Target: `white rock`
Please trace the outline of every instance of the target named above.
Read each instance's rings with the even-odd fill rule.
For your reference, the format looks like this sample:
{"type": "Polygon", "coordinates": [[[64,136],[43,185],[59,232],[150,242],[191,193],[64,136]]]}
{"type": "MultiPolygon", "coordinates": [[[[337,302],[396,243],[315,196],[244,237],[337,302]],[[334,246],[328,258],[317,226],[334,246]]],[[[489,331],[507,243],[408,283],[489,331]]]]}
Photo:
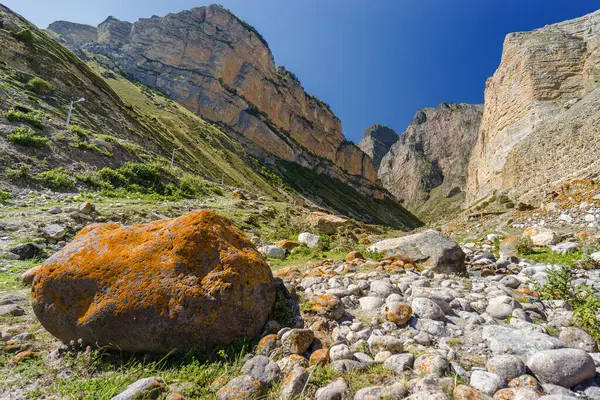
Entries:
{"type": "Polygon", "coordinates": [[[302,244],[304,244],[309,248],[321,248],[322,246],[322,242],[321,237],[307,232],[303,232],[305,233],[301,233],[298,237],[298,242],[302,244]]]}

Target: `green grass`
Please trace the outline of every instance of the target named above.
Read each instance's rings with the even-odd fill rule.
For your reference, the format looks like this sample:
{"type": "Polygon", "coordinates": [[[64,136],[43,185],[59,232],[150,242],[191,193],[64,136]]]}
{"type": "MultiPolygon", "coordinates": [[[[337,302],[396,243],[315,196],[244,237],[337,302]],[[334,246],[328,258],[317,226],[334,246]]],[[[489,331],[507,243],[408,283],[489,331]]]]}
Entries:
{"type": "Polygon", "coordinates": [[[542,250],[534,250],[528,254],[519,254],[523,257],[535,262],[540,263],[561,265],[576,266],[583,256],[583,252],[577,251],[572,253],[562,254],[553,252],[549,249],[542,250]]]}
{"type": "Polygon", "coordinates": [[[35,260],[17,261],[12,261],[10,265],[6,271],[0,271],[0,282],[6,282],[0,286],[0,293],[5,292],[9,292],[18,290],[24,288],[24,287],[20,279],[21,275],[26,271],[31,268],[42,263],[42,260],[36,259],[35,260]]]}

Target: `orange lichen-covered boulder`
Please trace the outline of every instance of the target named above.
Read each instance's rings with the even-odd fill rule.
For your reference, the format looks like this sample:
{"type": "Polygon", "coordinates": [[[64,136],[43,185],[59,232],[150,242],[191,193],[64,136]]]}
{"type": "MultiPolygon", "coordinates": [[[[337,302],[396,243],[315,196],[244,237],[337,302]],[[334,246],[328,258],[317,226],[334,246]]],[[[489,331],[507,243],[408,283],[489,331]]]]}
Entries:
{"type": "Polygon", "coordinates": [[[193,348],[203,350],[230,343],[237,338],[256,336],[264,326],[275,300],[275,287],[269,267],[248,239],[226,218],[209,211],[199,211],[177,218],[130,226],[108,223],[87,226],[62,250],[47,260],[34,278],[32,290],[32,303],[35,314],[46,329],[64,342],[81,339],[83,343],[119,349],[124,351],[164,353],[173,350],[182,351],[193,348]]]}

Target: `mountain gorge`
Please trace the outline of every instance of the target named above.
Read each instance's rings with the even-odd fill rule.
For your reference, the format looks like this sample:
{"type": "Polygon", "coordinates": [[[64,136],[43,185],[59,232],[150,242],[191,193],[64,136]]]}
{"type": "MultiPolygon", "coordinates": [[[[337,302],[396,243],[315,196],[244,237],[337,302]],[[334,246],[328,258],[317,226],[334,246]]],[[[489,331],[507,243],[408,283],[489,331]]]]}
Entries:
{"type": "MultiPolygon", "coordinates": [[[[161,46],[171,49],[176,45],[145,39],[150,43],[130,45],[136,49],[146,48],[149,53],[135,53],[124,44],[125,34],[131,34],[133,25],[109,18],[98,29],[70,23],[52,24],[59,33],[51,34],[62,41],[98,47],[98,54],[78,47],[79,57],[11,10],[2,7],[2,94],[1,107],[3,111],[0,144],[4,150],[2,165],[9,179],[3,181],[5,188],[51,186],[59,190],[121,188],[123,180],[108,182],[109,169],[119,171],[127,162],[146,170],[147,164],[157,168],[152,174],[161,179],[160,185],[145,177],[150,191],[170,195],[185,173],[195,186],[223,184],[227,187],[250,189],[256,194],[291,201],[305,201],[354,218],[406,228],[420,225],[419,220],[393,201],[393,197],[376,182],[376,172],[368,156],[345,140],[340,130],[340,123],[323,103],[307,95],[291,73],[275,69],[270,52],[254,30],[217,6],[185,13],[186,22],[208,15],[231,25],[230,29],[239,35],[240,43],[234,46],[231,38],[221,41],[211,39],[212,56],[198,70],[189,67],[191,61],[182,56],[179,72],[158,61],[151,63],[147,57],[161,46]],[[243,66],[249,77],[240,69],[237,83],[247,91],[245,95],[224,82],[230,69],[243,66]],[[86,98],[74,107],[71,131],[63,129],[69,100],[86,98]],[[280,115],[277,123],[287,126],[293,133],[281,130],[246,95],[275,115],[280,115]],[[112,61],[99,52],[110,52],[111,45],[131,51],[112,61]],[[13,140],[29,140],[29,136],[44,146],[36,149],[29,145],[14,144],[13,140]],[[269,80],[275,93],[261,94],[262,82],[269,80]],[[245,48],[248,62],[232,52],[235,46],[245,48]],[[306,135],[298,130],[301,123],[312,126],[306,135]],[[170,170],[168,159],[172,157],[180,172],[170,170]],[[273,72],[270,76],[256,78],[257,70],[273,72]],[[205,75],[210,71],[222,71],[225,78],[205,75]],[[33,81],[42,84],[42,90],[33,88],[33,81]],[[310,181],[321,182],[321,186],[302,184],[310,181]],[[271,105],[271,95],[279,101],[271,105]],[[55,184],[57,174],[62,184],[55,184]]],[[[182,15],[168,22],[154,18],[164,29],[175,28],[182,15]]],[[[198,55],[207,49],[188,45],[189,54],[198,55]]],[[[162,60],[174,62],[174,55],[164,51],[162,60]]],[[[168,32],[162,31],[155,39],[169,40],[168,32]]],[[[154,32],[154,27],[144,31],[141,27],[134,32],[154,32]]],[[[141,191],[138,181],[132,188],[141,191]]]]}

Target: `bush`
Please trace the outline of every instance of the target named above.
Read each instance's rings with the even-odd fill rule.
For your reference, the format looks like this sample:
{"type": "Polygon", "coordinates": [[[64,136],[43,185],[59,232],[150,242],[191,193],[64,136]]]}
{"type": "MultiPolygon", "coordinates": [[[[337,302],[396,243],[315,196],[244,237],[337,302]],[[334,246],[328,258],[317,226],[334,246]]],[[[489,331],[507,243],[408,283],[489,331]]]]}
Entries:
{"type": "Polygon", "coordinates": [[[113,155],[112,154],[108,152],[103,150],[97,146],[93,144],[83,141],[78,141],[72,146],[81,149],[88,150],[92,151],[107,157],[111,157],[113,155]]]}
{"type": "Polygon", "coordinates": [[[8,110],[2,114],[11,122],[21,122],[26,123],[36,128],[42,128],[41,114],[37,112],[33,112],[25,113],[21,111],[13,110],[8,110]]]}
{"type": "Polygon", "coordinates": [[[197,176],[187,173],[185,173],[182,177],[179,182],[179,188],[181,192],[184,197],[192,198],[202,194],[206,194],[206,190],[204,180],[197,176]]]}
{"type": "Polygon", "coordinates": [[[26,44],[30,45],[33,43],[34,39],[33,34],[30,29],[24,29],[19,32],[13,34],[13,38],[14,37],[18,40],[26,44]]]}
{"type": "Polygon", "coordinates": [[[53,91],[54,88],[53,85],[46,81],[38,77],[34,77],[28,82],[27,87],[32,91],[37,94],[44,95],[49,93],[53,91]]]}
{"type": "Polygon", "coordinates": [[[575,319],[575,325],[586,331],[598,341],[600,338],[600,320],[598,316],[600,313],[600,294],[593,286],[582,283],[576,286],[572,283],[574,279],[571,270],[568,266],[564,265],[550,270],[547,275],[547,282],[543,287],[536,281],[532,279],[532,284],[542,300],[564,300],[570,304],[573,310],[573,315],[575,319]]]}
{"type": "Polygon", "coordinates": [[[30,178],[31,174],[31,167],[25,164],[21,164],[16,168],[6,168],[5,173],[6,178],[12,181],[17,181],[26,179],[30,178]]]}
{"type": "Polygon", "coordinates": [[[11,198],[11,194],[8,192],[1,190],[0,191],[0,203],[5,203],[7,200],[11,198]]]}
{"type": "Polygon", "coordinates": [[[515,246],[515,249],[519,255],[526,255],[534,253],[533,252],[533,242],[531,238],[529,237],[521,237],[517,242],[515,246]]]}
{"type": "Polygon", "coordinates": [[[75,134],[79,140],[84,140],[86,139],[92,135],[92,132],[81,127],[77,125],[71,125],[69,129],[70,132],[75,134]]]}
{"type": "Polygon", "coordinates": [[[51,145],[51,141],[48,138],[38,135],[29,128],[16,128],[12,133],[8,135],[8,139],[11,143],[22,146],[36,148],[41,148],[48,147],[51,145]]]}
{"type": "Polygon", "coordinates": [[[70,172],[63,168],[57,168],[50,170],[38,174],[36,179],[44,185],[54,190],[60,191],[69,190],[75,188],[76,180],[70,172]]]}

